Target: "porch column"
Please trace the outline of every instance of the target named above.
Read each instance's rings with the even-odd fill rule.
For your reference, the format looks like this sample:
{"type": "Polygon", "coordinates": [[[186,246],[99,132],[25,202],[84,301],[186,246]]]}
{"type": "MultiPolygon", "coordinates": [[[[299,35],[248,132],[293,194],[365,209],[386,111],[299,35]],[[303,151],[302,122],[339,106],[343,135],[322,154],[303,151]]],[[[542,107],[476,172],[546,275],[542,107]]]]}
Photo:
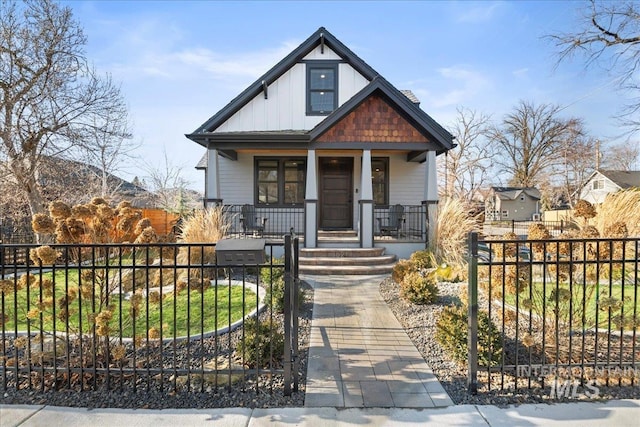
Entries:
{"type": "Polygon", "coordinates": [[[422,203],[426,207],[427,235],[427,247],[434,247],[437,243],[436,229],[437,221],[438,198],[436,160],[436,155],[435,151],[428,151],[425,164],[425,172],[424,195],[422,203]]]}
{"type": "Polygon", "coordinates": [[[205,207],[214,206],[222,206],[222,199],[220,195],[219,168],[218,159],[218,150],[214,149],[209,149],[207,159],[206,181],[205,186],[205,207]]]}
{"type": "Polygon", "coordinates": [[[371,248],[374,246],[373,237],[374,234],[373,221],[374,212],[373,207],[373,194],[371,168],[371,150],[363,150],[361,178],[361,197],[359,201],[359,235],[361,248],[371,248]]]}
{"type": "Polygon", "coordinates": [[[304,244],[306,248],[313,248],[317,247],[317,205],[318,201],[317,188],[316,155],[314,150],[308,150],[306,178],[305,201],[305,213],[304,244]]]}

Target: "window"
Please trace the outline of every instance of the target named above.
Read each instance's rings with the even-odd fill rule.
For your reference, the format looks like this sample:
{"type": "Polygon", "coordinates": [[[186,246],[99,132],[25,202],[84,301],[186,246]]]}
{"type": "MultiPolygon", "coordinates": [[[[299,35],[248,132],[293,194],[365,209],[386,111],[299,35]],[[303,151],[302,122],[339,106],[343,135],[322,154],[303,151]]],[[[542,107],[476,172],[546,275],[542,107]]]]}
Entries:
{"type": "Polygon", "coordinates": [[[596,190],[604,189],[604,180],[595,180],[596,181],[593,181],[592,187],[595,191],[596,190]]]}
{"type": "Polygon", "coordinates": [[[256,182],[255,201],[257,205],[302,205],[304,201],[306,164],[305,159],[274,159],[256,158],[256,182]]]}
{"type": "Polygon", "coordinates": [[[320,63],[308,63],[306,68],[307,72],[307,115],[328,115],[337,108],[337,72],[338,68],[337,63],[327,63],[324,61],[320,63]]]}
{"type": "Polygon", "coordinates": [[[372,158],[371,162],[372,170],[372,181],[374,205],[389,205],[388,194],[388,186],[389,182],[388,177],[388,172],[389,158],[372,158]]]}

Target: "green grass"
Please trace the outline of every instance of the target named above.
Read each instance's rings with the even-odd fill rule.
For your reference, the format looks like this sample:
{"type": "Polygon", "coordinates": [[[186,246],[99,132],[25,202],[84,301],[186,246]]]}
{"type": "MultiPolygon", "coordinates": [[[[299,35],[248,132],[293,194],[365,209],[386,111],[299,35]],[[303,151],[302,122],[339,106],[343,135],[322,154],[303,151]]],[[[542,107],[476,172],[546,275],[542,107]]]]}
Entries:
{"type": "MultiPolygon", "coordinates": [[[[528,301],[532,301],[532,314],[539,316],[543,316],[543,289],[546,306],[546,317],[555,319],[554,311],[557,305],[560,319],[568,323],[570,311],[572,315],[572,322],[574,327],[582,327],[582,318],[584,313],[584,327],[589,328],[596,326],[596,312],[597,314],[597,326],[601,328],[608,328],[609,308],[611,306],[612,325],[612,329],[619,329],[615,320],[622,313],[625,319],[632,318],[634,309],[634,285],[614,285],[610,288],[602,284],[598,287],[594,284],[583,285],[574,283],[570,291],[568,284],[562,283],[558,285],[554,282],[548,282],[544,285],[540,282],[533,282],[531,290],[528,288],[519,294],[518,307],[522,310],[528,311],[529,307],[528,301]]],[[[516,306],[516,296],[508,293],[505,297],[506,304],[516,306]]],[[[638,299],[635,303],[636,312],[640,317],[640,290],[638,290],[638,299]]],[[[628,323],[624,329],[631,329],[628,323]]]]}
{"type": "MultiPolygon", "coordinates": [[[[36,283],[29,288],[23,288],[15,295],[11,293],[5,294],[4,304],[1,308],[5,320],[4,329],[8,331],[15,330],[17,316],[17,330],[26,331],[29,322],[32,330],[67,332],[67,321],[70,333],[93,333],[93,316],[108,309],[113,314],[109,322],[109,335],[127,337],[140,336],[145,337],[149,329],[154,329],[150,335],[159,335],[161,329],[163,339],[176,336],[197,335],[222,328],[242,318],[257,307],[257,298],[256,293],[241,286],[221,285],[217,287],[206,286],[204,292],[183,290],[175,296],[172,284],[162,290],[162,304],[159,300],[159,288],[156,288],[156,298],[141,298],[137,315],[132,317],[130,299],[119,294],[110,294],[107,301],[100,303],[99,294],[93,299],[91,291],[82,298],[74,298],[68,305],[68,319],[61,317],[60,307],[65,307],[59,300],[69,292],[79,296],[78,269],[70,269],[36,275],[36,283]],[[52,280],[56,284],[52,293],[41,292],[41,283],[47,279],[52,280]],[[45,302],[46,307],[38,313],[38,305],[41,301],[45,302]],[[17,313],[14,312],[14,303],[17,297],[17,313]],[[47,299],[55,302],[55,313],[53,303],[46,304],[47,299]],[[27,313],[32,310],[29,321],[27,313]]],[[[110,270],[110,277],[117,277],[117,270],[110,270]]],[[[83,279],[81,283],[90,283],[83,279]]]]}

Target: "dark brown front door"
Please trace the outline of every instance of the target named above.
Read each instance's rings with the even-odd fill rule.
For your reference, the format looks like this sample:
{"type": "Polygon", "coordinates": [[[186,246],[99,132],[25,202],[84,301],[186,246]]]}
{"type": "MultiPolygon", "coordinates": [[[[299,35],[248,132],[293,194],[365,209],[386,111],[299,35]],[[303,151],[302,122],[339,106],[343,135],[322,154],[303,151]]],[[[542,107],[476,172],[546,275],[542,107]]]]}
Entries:
{"type": "Polygon", "coordinates": [[[319,158],[319,165],[320,189],[320,228],[325,229],[348,229],[352,228],[353,220],[352,185],[353,165],[353,158],[339,158],[319,158]]]}

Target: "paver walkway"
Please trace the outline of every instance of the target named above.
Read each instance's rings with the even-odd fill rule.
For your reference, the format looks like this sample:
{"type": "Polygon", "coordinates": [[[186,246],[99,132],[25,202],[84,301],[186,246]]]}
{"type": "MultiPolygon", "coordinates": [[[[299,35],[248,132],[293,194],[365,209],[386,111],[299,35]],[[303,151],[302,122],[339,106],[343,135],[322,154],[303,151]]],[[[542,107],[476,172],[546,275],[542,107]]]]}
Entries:
{"type": "Polygon", "coordinates": [[[305,401],[306,407],[390,407],[423,408],[447,406],[454,404],[380,295],[378,286],[386,276],[315,276],[305,275],[301,277],[314,288],[314,306],[310,340],[305,401]]]}

